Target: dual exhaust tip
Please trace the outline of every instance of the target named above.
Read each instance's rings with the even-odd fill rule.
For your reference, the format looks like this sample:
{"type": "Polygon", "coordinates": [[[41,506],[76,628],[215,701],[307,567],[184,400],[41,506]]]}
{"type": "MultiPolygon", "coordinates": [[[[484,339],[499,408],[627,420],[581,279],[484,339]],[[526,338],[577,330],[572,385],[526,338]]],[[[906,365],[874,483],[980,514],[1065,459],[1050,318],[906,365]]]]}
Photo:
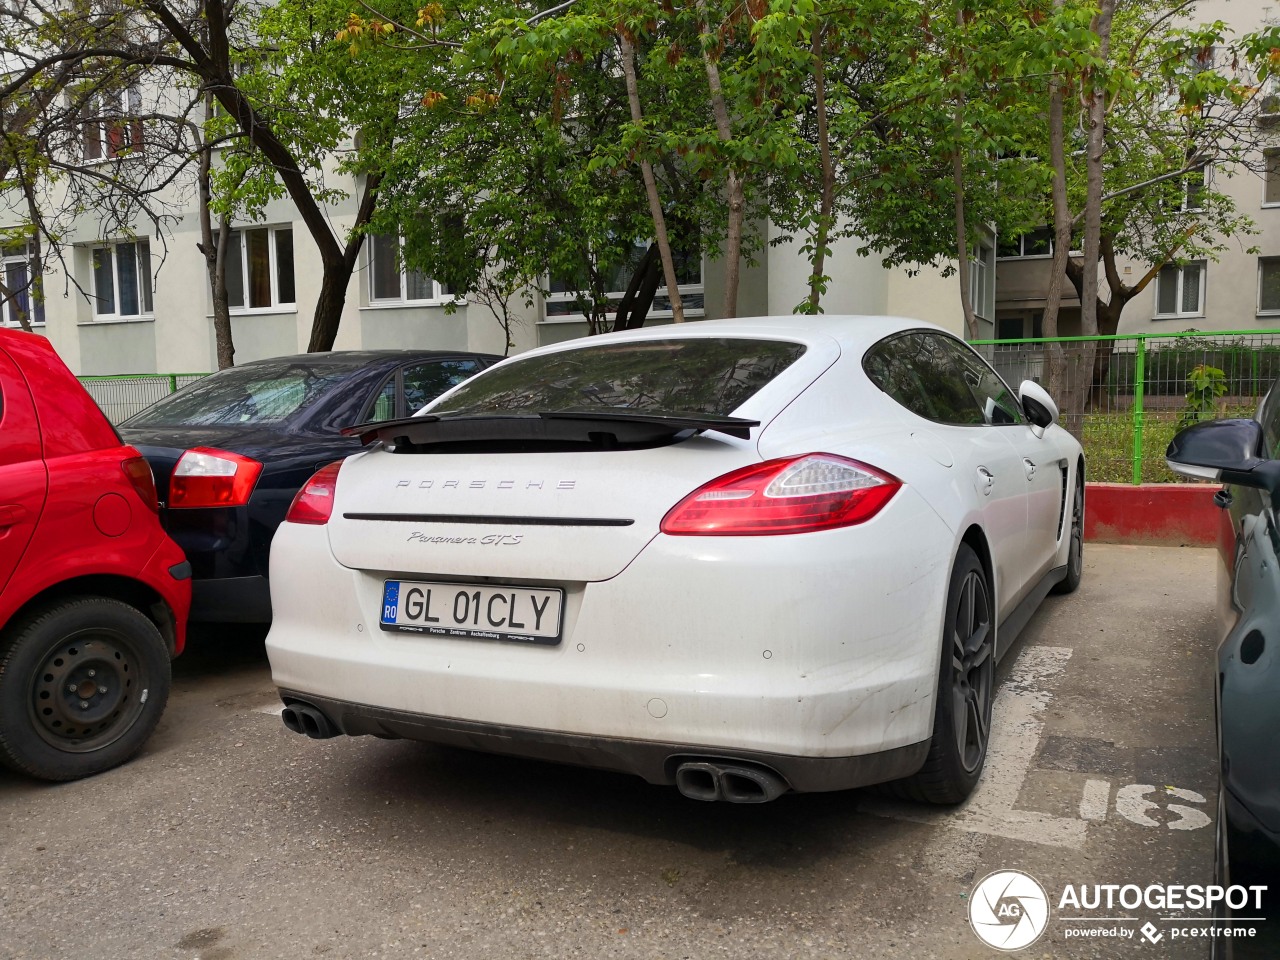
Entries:
{"type": "Polygon", "coordinates": [[[676,786],[682,795],[691,799],[706,801],[725,801],[735,803],[762,803],[771,801],[789,790],[788,784],[777,774],[764,768],[750,767],[730,762],[688,761],[680,764],[676,770],[676,786]]]}
{"type": "Polygon", "coordinates": [[[337,728],[319,709],[304,703],[290,703],[282,711],[282,719],[286,727],[293,732],[305,735],[313,739],[325,739],[338,736],[340,732],[337,728]]]}

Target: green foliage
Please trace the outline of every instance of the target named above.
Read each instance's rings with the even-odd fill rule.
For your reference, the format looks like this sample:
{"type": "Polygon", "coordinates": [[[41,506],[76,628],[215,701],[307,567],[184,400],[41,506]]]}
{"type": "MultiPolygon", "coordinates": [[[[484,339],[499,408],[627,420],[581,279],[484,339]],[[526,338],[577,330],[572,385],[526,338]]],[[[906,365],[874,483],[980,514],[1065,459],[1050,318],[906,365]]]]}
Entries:
{"type": "Polygon", "coordinates": [[[1178,424],[1180,429],[1203,421],[1215,419],[1218,415],[1219,400],[1227,394],[1227,377],[1223,370],[1203,364],[1195,367],[1186,379],[1189,389],[1186,394],[1186,403],[1178,424]]]}

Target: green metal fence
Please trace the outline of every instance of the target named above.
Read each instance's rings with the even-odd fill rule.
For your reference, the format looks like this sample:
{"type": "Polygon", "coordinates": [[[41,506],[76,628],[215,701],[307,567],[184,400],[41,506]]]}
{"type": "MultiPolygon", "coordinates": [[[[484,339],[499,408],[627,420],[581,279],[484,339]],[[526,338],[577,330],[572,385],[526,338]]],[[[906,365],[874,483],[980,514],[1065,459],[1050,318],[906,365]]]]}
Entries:
{"type": "Polygon", "coordinates": [[[111,422],[117,424],[182,387],[207,375],[200,373],[183,374],[146,374],[111,376],[88,376],[79,378],[111,422]]]}
{"type": "Polygon", "coordinates": [[[1164,453],[1175,432],[1196,416],[1252,416],[1273,382],[1280,378],[1280,330],[1128,335],[1090,338],[1072,337],[1050,340],[974,341],[978,347],[1012,386],[1030,378],[1050,389],[1063,413],[1063,425],[1079,438],[1084,446],[1090,480],[1131,483],[1179,481],[1165,464],[1164,453]],[[1188,396],[1196,368],[1210,368],[1211,398],[1192,401],[1188,396]]]}

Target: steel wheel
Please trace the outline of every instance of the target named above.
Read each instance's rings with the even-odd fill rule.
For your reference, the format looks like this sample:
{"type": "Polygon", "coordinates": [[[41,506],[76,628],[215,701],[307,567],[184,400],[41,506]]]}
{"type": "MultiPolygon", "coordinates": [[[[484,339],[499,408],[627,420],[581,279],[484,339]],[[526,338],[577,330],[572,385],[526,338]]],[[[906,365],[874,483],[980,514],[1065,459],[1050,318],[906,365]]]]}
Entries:
{"type": "Polygon", "coordinates": [[[170,648],[156,626],[143,611],[111,598],[93,596],[58,600],[13,625],[0,648],[0,762],[30,775],[51,780],[69,780],[106,770],[134,756],[157,725],[166,703],[170,684],[170,648]]]}
{"type": "Polygon", "coordinates": [[[34,674],[29,705],[36,732],[51,746],[67,752],[89,752],[110,744],[133,725],[145,705],[139,694],[151,687],[142,661],[129,637],[114,631],[90,629],[82,631],[59,641],[47,654],[34,674]]]}
{"type": "Polygon", "coordinates": [[[964,770],[970,774],[979,769],[984,759],[991,721],[994,655],[993,657],[990,605],[984,578],[979,571],[969,571],[963,582],[961,599],[952,629],[952,721],[956,742],[957,755],[964,770]]]}

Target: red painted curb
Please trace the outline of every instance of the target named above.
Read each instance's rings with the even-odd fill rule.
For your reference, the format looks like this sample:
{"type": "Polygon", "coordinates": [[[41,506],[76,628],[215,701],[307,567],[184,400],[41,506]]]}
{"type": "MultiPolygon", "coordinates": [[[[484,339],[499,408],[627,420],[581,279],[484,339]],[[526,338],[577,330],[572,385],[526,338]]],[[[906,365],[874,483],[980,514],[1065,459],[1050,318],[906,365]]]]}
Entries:
{"type": "Polygon", "coordinates": [[[1211,484],[1154,484],[1138,486],[1108,483],[1087,483],[1086,488],[1086,513],[1085,540],[1096,542],[1182,546],[1214,546],[1217,541],[1220,510],[1211,499],[1219,487],[1211,484]]]}

